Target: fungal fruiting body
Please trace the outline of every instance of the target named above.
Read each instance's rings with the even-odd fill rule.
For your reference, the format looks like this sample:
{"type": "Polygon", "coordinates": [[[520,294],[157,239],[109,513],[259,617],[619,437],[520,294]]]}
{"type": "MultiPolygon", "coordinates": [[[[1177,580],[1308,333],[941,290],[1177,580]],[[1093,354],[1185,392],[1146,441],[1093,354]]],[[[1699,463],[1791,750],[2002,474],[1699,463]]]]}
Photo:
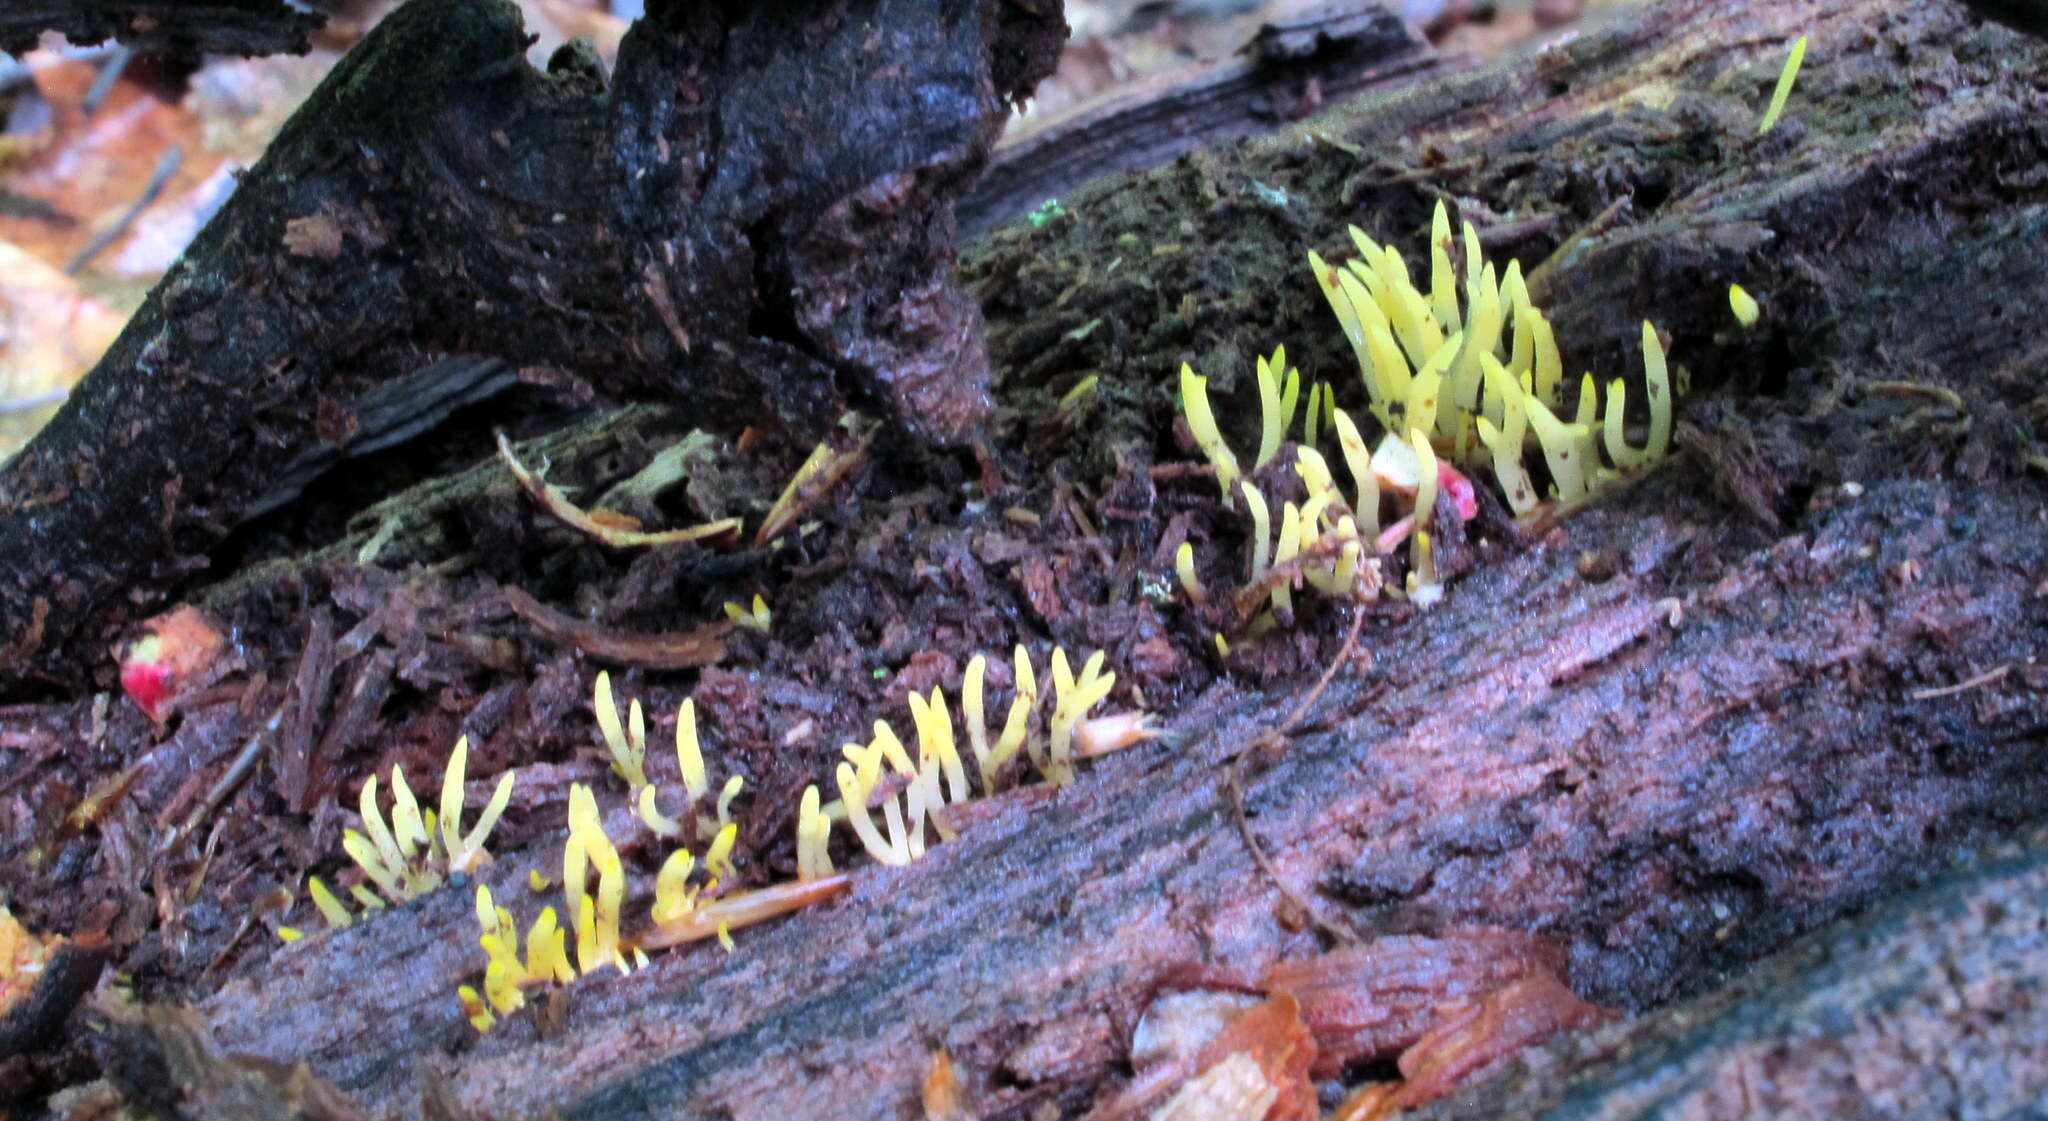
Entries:
{"type": "Polygon", "coordinates": [[[1729,299],[1732,313],[1742,327],[1747,328],[1754,325],[1760,316],[1761,310],[1759,302],[1739,284],[1731,284],[1729,288],[1729,299]]]}
{"type": "MultiPolygon", "coordinates": [[[[421,810],[400,766],[394,765],[390,773],[391,808],[388,819],[378,800],[378,776],[372,775],[361,788],[358,805],[363,830],[344,830],[343,849],[368,882],[351,885],[348,893],[365,912],[414,898],[440,886],[450,873],[472,873],[490,860],[485,844],[514,792],[515,772],[504,773],[474,826],[465,833],[461,827],[469,743],[466,736],[459,738],[445,766],[438,813],[421,810]]],[[[316,909],[331,929],[347,926],[355,919],[344,902],[317,877],[308,877],[308,891],[316,909]]],[[[286,941],[296,940],[297,932],[286,934],[279,932],[286,941]]]]}
{"type": "Polygon", "coordinates": [[[1784,109],[1798,72],[1807,46],[1807,37],[1802,35],[1794,42],[1782,67],[1770,101],[1765,113],[1759,122],[1758,135],[1762,135],[1774,128],[1784,109]]]}
{"type": "MultiPolygon", "coordinates": [[[[799,821],[799,863],[828,870],[824,853],[825,829],[815,820],[845,820],[868,855],[885,865],[906,865],[924,853],[927,827],[942,840],[951,836],[940,811],[974,797],[944,694],[935,688],[927,695],[909,695],[917,755],[915,761],[889,724],[878,720],[868,744],[845,744],[835,778],[839,800],[822,808],[811,826],[799,821]],[[894,776],[893,789],[885,790],[885,767],[894,776]]],[[[1072,781],[1074,761],[1147,739],[1154,733],[1140,713],[1089,719],[1088,712],[1108,696],[1116,676],[1103,670],[1104,654],[1096,651],[1075,674],[1063,650],[1055,649],[1050,660],[1054,707],[1041,735],[1032,728],[1039,700],[1036,675],[1022,646],[1014,651],[1014,693],[1001,730],[992,741],[983,703],[987,660],[978,654],[968,665],[962,686],[962,716],[983,792],[994,794],[1004,766],[1022,751],[1049,784],[1064,785],[1072,781]]],[[[809,805],[816,787],[804,795],[809,805]]]]}
{"type": "MultiPolygon", "coordinates": [[[[481,1032],[524,1004],[526,989],[564,983],[610,967],[627,973],[647,963],[647,951],[714,937],[730,952],[732,931],[837,897],[851,885],[848,872],[835,869],[829,847],[834,822],[846,822],[861,850],[883,865],[906,865],[954,834],[943,812],[976,797],[948,699],[939,688],[909,698],[916,757],[886,721],[876,720],[868,743],[845,745],[835,776],[839,798],[826,804],[814,784],[801,797],[795,822],[797,879],[746,891],[728,891],[739,827],[728,815],[742,784],[735,775],[722,787],[715,814],[699,811],[710,792],[692,701],[684,701],[677,713],[677,767],[690,802],[679,821],[660,814],[646,769],[644,717],[636,700],[621,721],[608,674],[600,674],[592,699],[613,772],[625,782],[635,814],[659,841],[678,838],[691,829],[709,840],[701,858],[685,846],[673,848],[656,873],[646,927],[630,935],[625,928],[628,883],[624,857],[603,823],[593,788],[571,784],[560,877],[566,923],[546,908],[521,938],[513,915],[479,887],[476,911],[486,963],[482,987],[461,985],[456,996],[466,1019],[481,1032]]],[[[1071,782],[1077,760],[1124,748],[1157,734],[1142,711],[1090,716],[1116,683],[1099,651],[1074,671],[1064,651],[1055,649],[1050,658],[1051,712],[1043,712],[1038,673],[1021,645],[1013,655],[1011,695],[999,730],[986,722],[988,659],[978,655],[966,667],[960,690],[961,724],[983,797],[1001,789],[1012,760],[1025,755],[1049,783],[1071,782]]],[[[534,872],[533,888],[542,891],[548,882],[534,872]]]]}
{"type": "Polygon", "coordinates": [[[1548,496],[1569,504],[1583,500],[1603,484],[1662,458],[1668,444],[1672,407],[1661,345],[1653,327],[1644,323],[1643,345],[1649,440],[1642,448],[1627,443],[1627,389],[1619,379],[1610,383],[1604,404],[1589,375],[1583,378],[1570,421],[1559,418],[1567,403],[1561,355],[1548,319],[1532,304],[1517,261],[1499,273],[1481,254],[1476,230],[1464,224],[1463,306],[1447,296],[1460,286],[1450,263],[1448,214],[1439,202],[1433,222],[1431,299],[1412,285],[1395,249],[1377,244],[1355,227],[1349,232],[1359,255],[1339,268],[1310,252],[1310,267],[1353,348],[1374,416],[1390,432],[1422,433],[1436,455],[1460,469],[1491,471],[1515,514],[1530,517],[1542,502],[1526,462],[1539,452],[1550,477],[1548,496]]]}
{"type": "MultiPolygon", "coordinates": [[[[1600,488],[1662,460],[1668,449],[1672,420],[1671,388],[1661,340],[1651,323],[1642,324],[1644,442],[1631,443],[1628,384],[1613,378],[1603,394],[1588,373],[1569,396],[1561,354],[1549,320],[1533,303],[1518,261],[1500,269],[1484,259],[1477,231],[1467,222],[1456,240],[1441,202],[1432,217],[1427,290],[1417,285],[1399,253],[1351,227],[1355,257],[1338,267],[1312,251],[1308,261],[1357,361],[1370,413],[1384,433],[1371,451],[1360,425],[1329,393],[1312,391],[1297,469],[1307,497],[1280,505],[1276,535],[1270,501],[1245,475],[1217,425],[1203,379],[1184,364],[1179,383],[1189,429],[1215,471],[1227,506],[1241,496],[1252,524],[1248,580],[1236,599],[1241,615],[1270,602],[1270,612],[1250,621],[1253,634],[1291,617],[1294,590],[1306,586],[1328,595],[1370,598],[1380,592],[1379,560],[1406,538],[1411,545],[1406,592],[1423,605],[1438,598],[1431,516],[1436,498],[1445,498],[1461,521],[1477,516],[1477,499],[1467,472],[1489,471],[1516,517],[1535,519],[1549,499],[1565,509],[1584,502],[1600,488]],[[1315,442],[1321,432],[1333,433],[1355,490],[1341,491],[1315,442]],[[1382,529],[1383,506],[1391,500],[1397,519],[1382,529]]],[[[1293,413],[1284,349],[1257,363],[1262,425],[1255,472],[1276,454],[1293,413]]],[[[1209,598],[1186,548],[1175,557],[1181,583],[1198,609],[1209,598]]],[[[1730,295],[1738,315],[1754,314],[1755,303],[1737,288],[1730,295]]]]}
{"type": "MultiPolygon", "coordinates": [[[[1240,614],[1248,615],[1270,600],[1271,610],[1250,622],[1254,633],[1292,617],[1294,590],[1306,585],[1325,595],[1370,600],[1379,589],[1373,537],[1377,532],[1381,492],[1353,418],[1336,406],[1326,383],[1312,387],[1294,467],[1308,493],[1302,502],[1283,502],[1276,534],[1271,508],[1263,492],[1240,472],[1238,461],[1215,422],[1203,380],[1184,365],[1181,377],[1183,411],[1191,432],[1209,460],[1228,497],[1233,482],[1250,520],[1250,550],[1245,582],[1233,599],[1240,614]],[[1319,431],[1335,433],[1355,486],[1354,497],[1343,494],[1322,454],[1312,446],[1319,431]]],[[[1300,375],[1287,367],[1284,346],[1256,363],[1263,432],[1252,470],[1262,470],[1277,458],[1294,415],[1300,375]]],[[[1182,543],[1175,553],[1176,574],[1183,589],[1196,607],[1208,607],[1211,597],[1198,572],[1192,544],[1182,543]]],[[[1219,631],[1215,636],[1219,654],[1227,657],[1228,642],[1219,631]]]]}

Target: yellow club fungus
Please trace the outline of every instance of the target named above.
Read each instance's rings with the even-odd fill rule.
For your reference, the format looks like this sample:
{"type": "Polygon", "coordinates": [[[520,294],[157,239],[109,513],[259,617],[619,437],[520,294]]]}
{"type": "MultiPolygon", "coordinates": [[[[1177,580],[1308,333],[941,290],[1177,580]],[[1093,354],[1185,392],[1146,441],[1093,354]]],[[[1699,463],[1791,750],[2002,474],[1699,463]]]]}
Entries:
{"type": "Polygon", "coordinates": [[[1095,651],[1084,664],[1079,678],[1072,674],[1063,649],[1055,648],[1051,659],[1055,708],[1050,727],[1048,758],[1051,762],[1044,776],[1054,785],[1066,785],[1073,780],[1073,738],[1075,726],[1093,706],[1106,698],[1115,682],[1115,674],[1103,672],[1105,657],[1103,651],[1095,651]]]}
{"type": "MultiPolygon", "coordinates": [[[[1526,464],[1539,452],[1554,496],[1568,503],[1582,500],[1602,483],[1656,462],[1668,447],[1671,390],[1662,370],[1662,351],[1644,347],[1644,392],[1649,404],[1650,438],[1641,449],[1626,443],[1625,390],[1609,389],[1605,411],[1599,391],[1583,389],[1568,415],[1561,356],[1549,320],[1534,306],[1518,262],[1498,271],[1484,259],[1476,229],[1463,224],[1463,278],[1454,271],[1455,249],[1447,210],[1440,203],[1433,215],[1428,249],[1430,274],[1428,295],[1415,288],[1398,253],[1353,228],[1350,234],[1359,256],[1340,268],[1311,252],[1310,268],[1352,346],[1374,418],[1403,437],[1420,430],[1437,455],[1460,468],[1490,470],[1518,516],[1534,516],[1543,498],[1526,464]],[[1603,443],[1613,464],[1600,462],[1603,443]]],[[[1356,423],[1339,411],[1332,422],[1356,478],[1366,445],[1356,423]]],[[[1377,496],[1360,495],[1352,508],[1368,536],[1377,536],[1377,496]]]]}
{"type": "Polygon", "coordinates": [[[1230,505],[1232,486],[1242,473],[1237,460],[1224,438],[1216,422],[1207,391],[1207,379],[1195,374],[1185,362],[1181,367],[1180,386],[1184,413],[1193,437],[1212,465],[1226,505],[1230,505]]]}
{"type": "Polygon", "coordinates": [[[1417,491],[1413,517],[1414,521],[1411,568],[1408,578],[1410,595],[1413,599],[1420,589],[1435,586],[1433,553],[1429,529],[1439,485],[1439,475],[1435,453],[1428,438],[1418,429],[1410,429],[1409,440],[1417,460],[1417,491]]]}
{"type": "Polygon", "coordinates": [[[672,839],[682,836],[684,832],[684,824],[661,813],[657,804],[655,787],[650,784],[640,787],[635,802],[636,815],[657,836],[672,839]]]}
{"type": "Polygon", "coordinates": [[[1255,583],[1263,579],[1270,561],[1269,544],[1271,535],[1269,509],[1259,491],[1249,482],[1244,482],[1242,486],[1253,522],[1252,537],[1253,550],[1251,556],[1248,583],[1255,583]]]}
{"type": "Polygon", "coordinates": [[[798,877],[800,881],[811,881],[832,874],[833,868],[829,853],[831,818],[821,812],[818,788],[812,785],[807,787],[800,803],[797,827],[797,843],[798,877]]]}
{"type": "MultiPolygon", "coordinates": [[[[877,720],[869,743],[846,745],[835,775],[841,799],[825,806],[815,785],[806,788],[798,806],[796,828],[797,880],[727,895],[721,887],[736,876],[737,823],[724,821],[699,860],[687,847],[672,850],[654,878],[650,927],[629,937],[622,923],[627,884],[622,856],[603,827],[595,792],[583,783],[571,784],[560,879],[568,922],[561,925],[548,907],[521,941],[513,916],[480,887],[476,910],[486,961],[482,986],[463,985],[457,993],[466,1018],[481,1032],[524,1005],[527,988],[568,982],[609,966],[626,972],[648,963],[646,952],[710,937],[732,950],[731,931],[834,898],[848,889],[850,877],[833,866],[829,845],[834,818],[847,821],[861,847],[882,864],[907,864],[953,833],[944,810],[976,797],[945,693],[937,688],[909,697],[917,760],[885,721],[877,720]]],[[[994,743],[985,717],[987,658],[974,657],[963,682],[961,712],[984,793],[995,793],[1006,762],[1027,751],[1050,782],[1070,781],[1075,760],[1114,751],[1157,735],[1141,711],[1090,716],[1115,685],[1101,652],[1091,655],[1075,675],[1063,650],[1052,653],[1053,703],[1047,734],[1037,736],[1033,719],[1040,697],[1028,653],[1019,645],[1008,717],[994,743]]],[[[687,702],[678,717],[679,755],[695,753],[694,719],[687,702]]],[[[690,784],[703,789],[702,759],[683,763],[690,784]]],[[[630,719],[620,731],[629,755],[639,729],[630,719]]],[[[394,846],[413,835],[408,823],[390,831],[394,846]]],[[[736,776],[727,786],[727,803],[740,786],[736,776]]],[[[535,891],[548,886],[535,874],[535,891]]]]}
{"type": "Polygon", "coordinates": [[[733,877],[737,872],[730,856],[738,839],[738,824],[730,823],[720,827],[707,848],[703,864],[708,874],[721,881],[733,877]]]}
{"type": "MultiPolygon", "coordinates": [[[[1273,566],[1278,569],[1292,561],[1300,549],[1301,510],[1294,502],[1283,503],[1281,523],[1273,554],[1273,566]]],[[[1291,618],[1292,608],[1290,580],[1283,578],[1274,583],[1271,594],[1275,617],[1283,622],[1291,618]]]]}
{"type": "Polygon", "coordinates": [[[346,907],[327,887],[318,877],[310,877],[308,881],[309,893],[316,909],[331,928],[336,929],[350,925],[353,919],[346,907]]]}
{"type": "Polygon", "coordinates": [[[658,924],[679,919],[695,906],[700,889],[690,885],[689,881],[696,867],[694,855],[687,848],[678,848],[667,857],[657,874],[652,916],[653,921],[658,924]]]}
{"type": "Polygon", "coordinates": [[[1760,316],[1760,306],[1757,300],[1739,284],[1730,284],[1729,289],[1729,301],[1732,313],[1742,327],[1747,328],[1753,326],[1760,316]]]}
{"type": "Polygon", "coordinates": [[[698,733],[693,699],[685,699],[678,709],[675,737],[677,761],[689,797],[692,802],[702,799],[708,792],[709,786],[698,733]]]}
{"type": "Polygon", "coordinates": [[[1206,606],[1209,601],[1208,593],[1201,581],[1196,569],[1192,543],[1182,542],[1176,552],[1175,565],[1177,575],[1182,587],[1190,600],[1198,606],[1206,606]]]}
{"type": "Polygon", "coordinates": [[[729,601],[723,603],[723,611],[727,618],[736,625],[765,634],[770,632],[772,627],[772,614],[763,596],[756,594],[752,600],[751,608],[743,608],[739,604],[729,601]]]}
{"type": "Polygon", "coordinates": [[[516,776],[510,771],[504,773],[473,828],[465,835],[461,829],[468,749],[467,736],[460,736],[448,762],[440,795],[439,829],[449,869],[454,872],[471,873],[490,859],[484,845],[510,800],[516,776]]]}
{"type": "Polygon", "coordinates": [[[1254,471],[1268,464],[1277,453],[1295,411],[1300,385],[1300,371],[1287,368],[1285,346],[1277,347],[1271,358],[1261,357],[1256,360],[1256,379],[1261,405],[1262,427],[1261,441],[1254,461],[1254,471]]]}
{"type": "MultiPolygon", "coordinates": [[[[391,805],[388,819],[378,800],[378,778],[373,774],[361,788],[358,805],[363,830],[344,830],[343,849],[370,883],[350,885],[349,893],[364,910],[380,908],[388,901],[409,900],[437,888],[450,872],[471,873],[490,860],[485,844],[510,799],[515,780],[514,772],[505,772],[475,826],[465,834],[461,828],[468,747],[466,737],[459,738],[446,766],[439,797],[440,813],[422,812],[400,766],[390,771],[391,805]]],[[[317,878],[308,886],[316,907],[331,928],[347,924],[348,908],[317,878]]]]}
{"type": "Polygon", "coordinates": [[[745,786],[743,776],[734,775],[729,777],[721,789],[716,804],[716,818],[719,826],[723,828],[731,823],[730,812],[732,803],[745,786]]]}
{"type": "Polygon", "coordinates": [[[646,785],[644,718],[638,700],[632,701],[630,711],[631,736],[622,728],[612,691],[608,671],[599,671],[594,687],[593,708],[603,737],[610,751],[612,771],[627,781],[629,788],[636,792],[646,785]]]}
{"type": "Polygon", "coordinates": [[[1768,106],[1758,125],[1758,135],[1766,134],[1776,125],[1787,102],[1806,50],[1807,37],[1802,35],[1793,44],[1783,65],[1768,106]]]}

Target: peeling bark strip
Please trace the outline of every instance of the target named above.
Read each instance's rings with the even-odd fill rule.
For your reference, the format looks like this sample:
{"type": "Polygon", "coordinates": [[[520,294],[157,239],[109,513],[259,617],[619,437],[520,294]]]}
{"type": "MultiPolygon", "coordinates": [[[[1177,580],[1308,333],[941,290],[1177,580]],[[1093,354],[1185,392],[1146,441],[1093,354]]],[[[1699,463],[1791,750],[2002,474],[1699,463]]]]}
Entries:
{"type": "Polygon", "coordinates": [[[982,166],[1010,105],[1048,72],[1065,31],[1056,0],[1023,6],[1006,0],[844,0],[797,5],[656,3],[627,36],[610,94],[572,50],[546,76],[527,67],[517,9],[501,0],[412,0],[379,24],[314,93],[47,428],[0,473],[0,652],[0,696],[33,681],[80,682],[134,605],[175,585],[236,525],[272,501],[274,483],[357,430],[357,417],[389,406],[377,388],[454,354],[473,366],[558,366],[611,394],[654,393],[681,401],[714,428],[778,422],[811,433],[831,424],[851,394],[895,415],[912,434],[948,442],[967,438],[986,410],[987,367],[978,308],[953,282],[952,206],[982,166]],[[37,597],[51,601],[39,644],[28,640],[37,597]]]}
{"type": "Polygon", "coordinates": [[[195,55],[208,53],[250,56],[283,52],[304,53],[309,47],[309,33],[323,24],[326,16],[293,6],[285,0],[9,0],[0,12],[0,50],[18,54],[33,48],[42,31],[58,31],[75,44],[92,44],[112,37],[140,51],[195,55]]]}

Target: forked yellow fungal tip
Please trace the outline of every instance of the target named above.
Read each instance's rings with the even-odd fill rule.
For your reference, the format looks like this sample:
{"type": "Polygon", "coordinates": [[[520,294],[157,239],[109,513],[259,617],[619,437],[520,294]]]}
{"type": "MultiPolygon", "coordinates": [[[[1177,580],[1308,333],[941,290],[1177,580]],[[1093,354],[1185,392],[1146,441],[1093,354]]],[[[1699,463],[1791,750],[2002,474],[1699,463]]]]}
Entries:
{"type": "Polygon", "coordinates": [[[1760,316],[1760,306],[1757,300],[1738,284],[1730,284],[1729,289],[1729,300],[1732,312],[1739,323],[1746,328],[1754,325],[1760,316]]]}
{"type": "Polygon", "coordinates": [[[304,936],[301,931],[293,927],[280,925],[276,929],[276,933],[281,942],[289,944],[297,941],[304,936]]]}

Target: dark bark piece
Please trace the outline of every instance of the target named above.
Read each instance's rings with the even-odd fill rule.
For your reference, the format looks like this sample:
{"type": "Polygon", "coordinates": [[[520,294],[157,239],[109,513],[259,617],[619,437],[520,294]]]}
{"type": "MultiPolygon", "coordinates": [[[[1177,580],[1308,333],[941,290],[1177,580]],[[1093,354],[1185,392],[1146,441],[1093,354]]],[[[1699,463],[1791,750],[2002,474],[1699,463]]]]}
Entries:
{"type": "Polygon", "coordinates": [[[40,33],[55,30],[77,45],[92,44],[112,37],[140,51],[186,55],[206,53],[251,56],[284,52],[303,53],[310,47],[310,33],[325,23],[323,14],[298,8],[282,0],[10,0],[0,15],[0,50],[19,54],[34,47],[40,33]]]}
{"type": "Polygon", "coordinates": [[[952,203],[977,173],[1012,101],[1037,82],[1064,32],[1057,3],[853,0],[805,5],[659,5],[628,34],[610,94],[570,55],[551,77],[528,68],[516,8],[496,0],[415,0],[382,21],[309,99],[49,426],[0,472],[0,694],[34,681],[79,682],[131,608],[177,584],[236,525],[287,498],[359,433],[372,448],[504,383],[499,363],[567,369],[609,394],[656,393],[682,401],[713,428],[777,422],[814,433],[835,420],[848,394],[874,402],[919,437],[963,440],[987,408],[979,311],[952,281],[952,203]]]}
{"type": "Polygon", "coordinates": [[[2048,951],[2038,934],[2048,922],[2048,849],[2035,847],[1973,862],[1917,892],[1809,938],[1764,962],[1725,990],[1622,1024],[1551,1044],[1490,1083],[1412,1115],[1418,1121],[1474,1121],[1502,1117],[1579,1121],[1669,1118],[1728,1121],[1763,1116],[1824,1121],[1836,1118],[1905,1119],[1941,1116],[2026,1117],[2048,1098],[2048,1010],[2030,990],[2048,968],[2048,951]]]}
{"type": "Polygon", "coordinates": [[[110,1035],[121,1058],[108,1069],[109,1079],[121,1092],[125,1101],[161,1121],[367,1121],[367,1117],[349,1099],[302,1064],[279,1064],[241,1056],[221,1056],[202,1020],[187,1009],[130,1006],[117,1000],[105,1008],[110,1035]]]}
{"type": "Polygon", "coordinates": [[[959,206],[964,234],[979,236],[1037,206],[1107,174],[1155,167],[1221,139],[1266,133],[1308,116],[1324,105],[1425,75],[1435,68],[1435,53],[1416,31],[1383,3],[1366,2],[1316,8],[1263,27],[1237,57],[1169,71],[1074,107],[1054,120],[1032,124],[998,146],[986,173],[959,206]]]}

